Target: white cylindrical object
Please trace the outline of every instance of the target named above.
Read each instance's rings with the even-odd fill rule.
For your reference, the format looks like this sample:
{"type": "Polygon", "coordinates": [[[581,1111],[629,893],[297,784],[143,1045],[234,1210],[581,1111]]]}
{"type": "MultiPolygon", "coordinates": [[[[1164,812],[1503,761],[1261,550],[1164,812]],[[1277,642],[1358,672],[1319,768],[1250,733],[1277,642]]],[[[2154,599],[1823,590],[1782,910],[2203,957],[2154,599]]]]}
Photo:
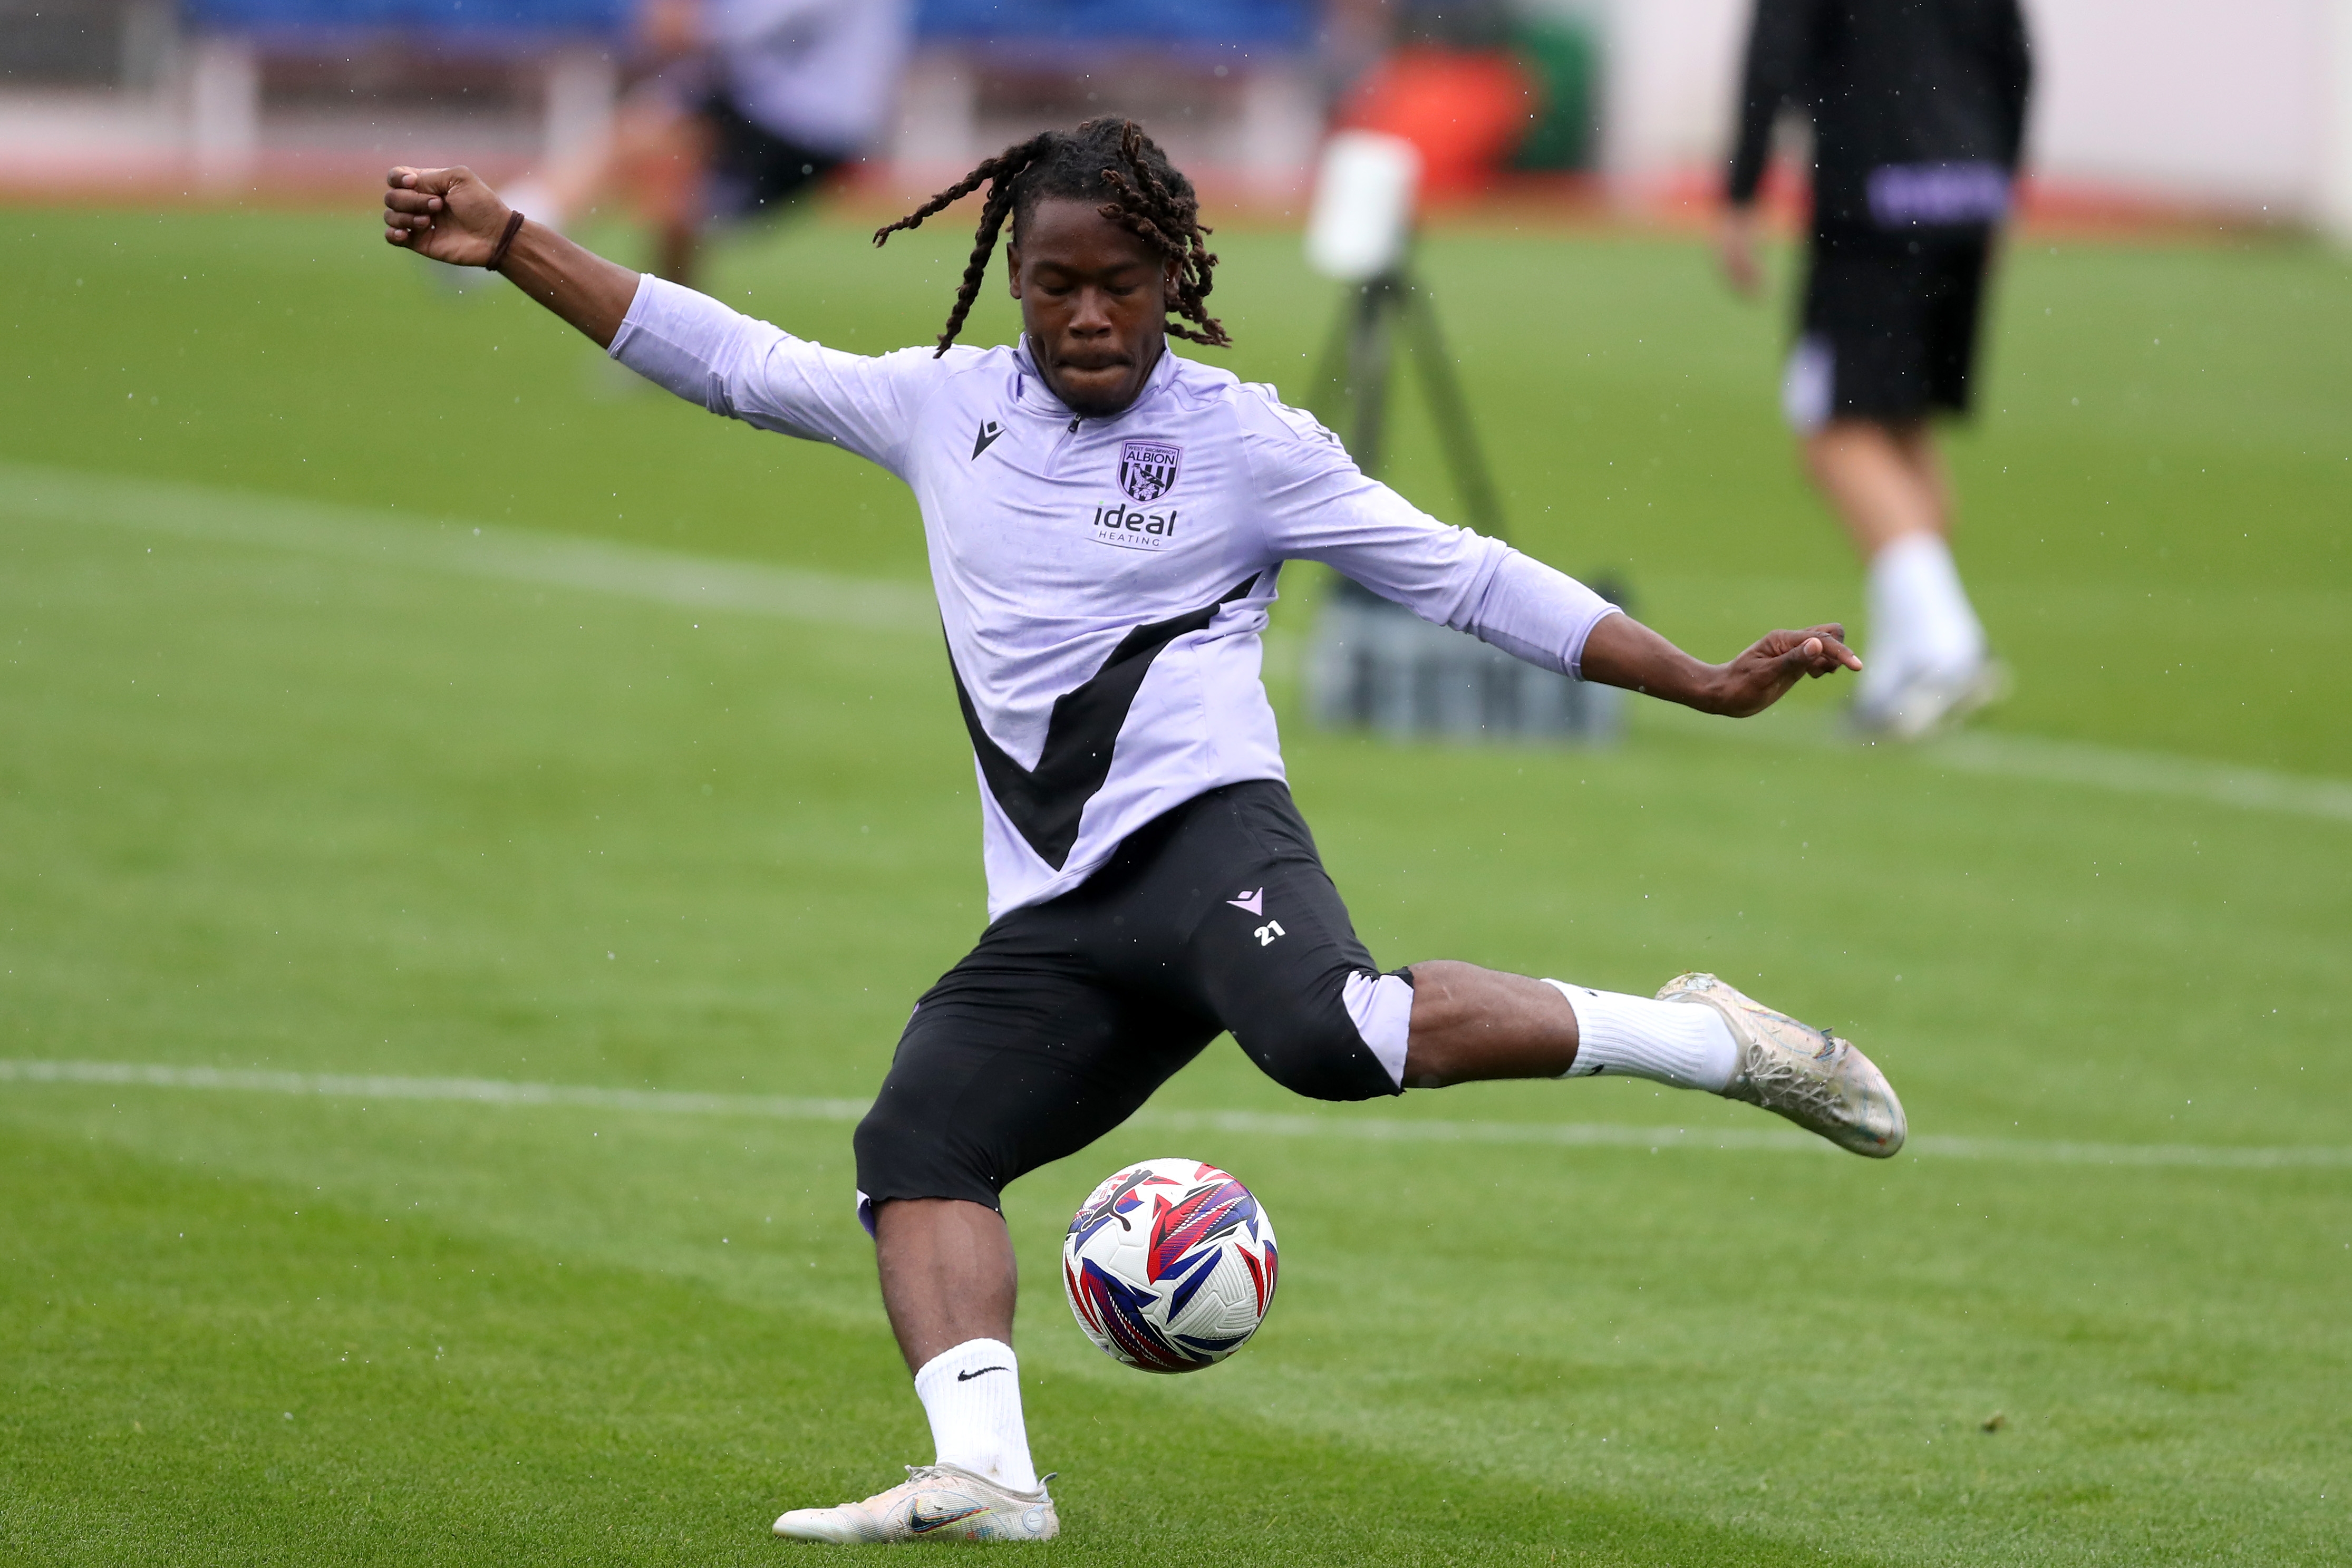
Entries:
{"type": "Polygon", "coordinates": [[[1306,241],[1307,260],[1318,272],[1344,282],[1363,283],[1395,268],[1403,259],[1410,238],[1422,161],[1418,149],[1402,138],[1376,132],[1343,131],[1328,139],[1322,156],[1306,241]]]}
{"type": "Polygon", "coordinates": [[[206,37],[195,49],[189,86],[189,136],[197,178],[209,189],[235,187],[250,179],[259,153],[261,81],[257,52],[249,40],[228,34],[206,37]]]}
{"type": "Polygon", "coordinates": [[[569,161],[602,163],[611,145],[620,82],[618,68],[611,57],[600,50],[572,48],[562,50],[548,62],[545,79],[542,157],[545,167],[560,167],[569,161]]]}
{"type": "Polygon", "coordinates": [[[2326,9],[2322,61],[2320,183],[2315,204],[2323,227],[2340,242],[2352,245],[2352,0],[2329,0],[2326,9]]]}

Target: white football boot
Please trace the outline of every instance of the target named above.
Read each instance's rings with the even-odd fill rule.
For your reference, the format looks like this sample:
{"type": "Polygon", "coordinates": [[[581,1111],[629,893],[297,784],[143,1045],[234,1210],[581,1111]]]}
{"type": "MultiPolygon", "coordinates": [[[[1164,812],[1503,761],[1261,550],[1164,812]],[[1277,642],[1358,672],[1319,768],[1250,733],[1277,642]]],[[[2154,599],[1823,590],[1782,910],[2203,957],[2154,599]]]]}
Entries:
{"type": "Polygon", "coordinates": [[[1043,1542],[1058,1535],[1058,1516],[1043,1481],[1033,1493],[1011,1489],[956,1465],[908,1466],[908,1480],[871,1498],[830,1508],[793,1510],[782,1515],[772,1526],[775,1535],[792,1539],[848,1544],[945,1540],[984,1542],[1043,1542]]]}
{"type": "Polygon", "coordinates": [[[1957,670],[1923,670],[1892,686],[1888,690],[1855,700],[1847,715],[1848,730],[1860,740],[1924,741],[1952,728],[1982,709],[2003,700],[2011,691],[2011,677],[2006,664],[1987,657],[1957,670]]]}
{"type": "Polygon", "coordinates": [[[1658,992],[1658,1000],[1713,1006],[1727,1020],[1738,1047],[1738,1064],[1723,1097],[1760,1106],[1852,1152],[1874,1158],[1890,1157],[1902,1147],[1908,1129],[1905,1112],[1885,1076],[1848,1040],[1801,1023],[1760,1004],[1709,973],[1691,973],[1677,977],[1658,992]]]}

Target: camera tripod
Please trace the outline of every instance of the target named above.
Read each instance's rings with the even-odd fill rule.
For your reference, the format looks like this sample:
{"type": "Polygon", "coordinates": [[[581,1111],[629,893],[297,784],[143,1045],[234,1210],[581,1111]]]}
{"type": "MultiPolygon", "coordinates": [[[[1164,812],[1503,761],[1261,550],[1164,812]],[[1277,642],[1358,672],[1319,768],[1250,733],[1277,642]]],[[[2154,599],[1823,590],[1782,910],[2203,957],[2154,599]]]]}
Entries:
{"type": "Polygon", "coordinates": [[[1400,268],[1362,283],[1339,317],[1317,372],[1312,405],[1319,419],[1341,434],[1346,447],[1368,477],[1378,478],[1384,452],[1391,380],[1400,331],[1416,366],[1446,460],[1471,525],[1489,537],[1504,537],[1504,520],[1496,488],[1427,292],[1400,268]]]}
{"type": "MultiPolygon", "coordinates": [[[[1310,711],[1326,727],[1371,727],[1395,739],[1433,733],[1467,742],[1517,736],[1598,741],[1612,739],[1622,723],[1619,692],[1538,669],[1474,638],[1429,623],[1343,576],[1327,601],[1310,645],[1307,674],[1310,711]]],[[[1470,525],[1489,537],[1505,536],[1501,502],[1429,296],[1400,268],[1364,282],[1344,307],[1318,370],[1312,405],[1368,477],[1377,477],[1384,453],[1391,383],[1400,334],[1418,370],[1443,451],[1470,525]]]]}

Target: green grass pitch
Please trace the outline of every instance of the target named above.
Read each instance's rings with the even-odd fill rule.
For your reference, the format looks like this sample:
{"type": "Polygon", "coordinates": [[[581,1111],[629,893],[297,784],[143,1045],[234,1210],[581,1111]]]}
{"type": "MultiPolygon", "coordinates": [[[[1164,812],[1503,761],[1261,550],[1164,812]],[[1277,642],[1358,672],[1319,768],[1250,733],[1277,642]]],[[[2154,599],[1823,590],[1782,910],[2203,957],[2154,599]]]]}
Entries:
{"type": "MultiPolygon", "coordinates": [[[[1634,990],[1706,966],[1864,1042],[1906,1092],[1919,1149],[1886,1164],[1723,1137],[1779,1125],[1738,1108],[1627,1083],[1481,1087],[1345,1110],[1292,1101],[1219,1044],[1138,1124],[1007,1194],[1029,1289],[1018,1328],[1034,1445],[1066,1526],[1040,1560],[1129,1563],[2336,1563],[2352,1557],[2352,1106],[2345,1084],[2352,777],[2352,268],[2316,247],[2221,240],[2165,247],[2021,244],[2002,276],[1983,418],[1954,442],[1970,581],[2020,690],[1968,743],[1895,754],[1828,743],[1828,688],[1745,730],[1647,710],[1611,752],[1391,746],[1288,726],[1293,781],[1370,945],[1385,963],[1451,955],[1634,990]],[[1049,1260],[1074,1203],[1121,1159],[1174,1152],[1223,1163],[1263,1194],[1285,1242],[1282,1294],[1258,1342],[1220,1369],[1167,1381],[1113,1367],[1067,1322],[1049,1260]]],[[[912,509],[886,477],[635,391],[516,297],[447,292],[374,241],[363,195],[349,216],[11,211],[0,230],[0,1059],[431,1077],[854,1100],[872,1092],[909,1001],[982,924],[972,772],[933,632],[841,627],[436,568],[430,552],[337,548],[347,508],[443,542],[476,524],[919,584],[912,509]],[[213,525],[245,495],[295,504],[276,544],[213,525]],[[130,497],[75,516],[57,494],[130,497]]],[[[30,1563],[789,1563],[825,1557],[767,1537],[779,1509],[870,1492],[929,1448],[876,1300],[841,1120],[23,1080],[0,1069],[0,1559],[30,1563]]],[[[1425,256],[1522,543],[1569,570],[1621,569],[1655,625],[1717,658],[1764,626],[1860,613],[1855,570],[1796,479],[1772,409],[1780,317],[1724,300],[1690,244],[1482,230],[1438,235],[1425,256]]],[[[951,225],[868,251],[853,225],[822,222],[726,250],[716,290],[841,347],[893,347],[936,332],[963,244],[951,225]]],[[[1220,235],[1235,369],[1297,389],[1335,303],[1277,232],[1220,235]]],[[[1407,415],[1396,478],[1441,511],[1452,503],[1424,426],[1407,415]]],[[[1312,581],[1297,582],[1268,658],[1286,717],[1312,581]]],[[[993,298],[971,335],[998,342],[1010,305],[993,298]]]]}

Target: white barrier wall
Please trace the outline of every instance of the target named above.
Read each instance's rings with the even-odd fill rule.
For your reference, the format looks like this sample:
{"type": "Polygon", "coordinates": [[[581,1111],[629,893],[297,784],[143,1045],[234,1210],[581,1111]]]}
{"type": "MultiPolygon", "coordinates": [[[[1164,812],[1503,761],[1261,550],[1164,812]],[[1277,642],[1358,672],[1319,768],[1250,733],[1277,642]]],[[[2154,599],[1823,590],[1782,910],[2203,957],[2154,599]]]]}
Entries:
{"type": "Polygon", "coordinates": [[[2027,0],[2042,64],[2043,88],[2032,131],[2037,163],[2053,176],[2149,189],[2236,205],[2264,205],[2308,212],[2315,203],[2322,159],[2321,103],[2328,83],[2321,41],[2331,0],[2027,0]]]}
{"type": "Polygon", "coordinates": [[[2326,55],[2328,89],[2323,92],[2320,112],[2322,141],[2318,205],[2320,219],[2339,237],[2352,241],[2352,0],[2330,0],[2326,55]]]}
{"type": "Polygon", "coordinates": [[[1753,0],[1598,0],[1593,7],[1604,38],[1601,152],[1605,169],[1614,177],[1635,182],[1685,173],[1699,166],[1717,167],[1727,155],[1733,96],[1753,0]]]}
{"type": "MultiPolygon", "coordinates": [[[[2024,0],[2037,50],[2038,88],[2029,137],[2033,169],[2051,181],[2201,203],[2326,216],[2352,232],[2352,0],[2024,0]]],[[[1608,39],[1602,153],[1609,172],[1632,186],[1721,163],[1750,0],[1590,0],[1608,39]]],[[[1586,9],[1575,0],[1549,0],[1561,8],[1586,9]]]]}

